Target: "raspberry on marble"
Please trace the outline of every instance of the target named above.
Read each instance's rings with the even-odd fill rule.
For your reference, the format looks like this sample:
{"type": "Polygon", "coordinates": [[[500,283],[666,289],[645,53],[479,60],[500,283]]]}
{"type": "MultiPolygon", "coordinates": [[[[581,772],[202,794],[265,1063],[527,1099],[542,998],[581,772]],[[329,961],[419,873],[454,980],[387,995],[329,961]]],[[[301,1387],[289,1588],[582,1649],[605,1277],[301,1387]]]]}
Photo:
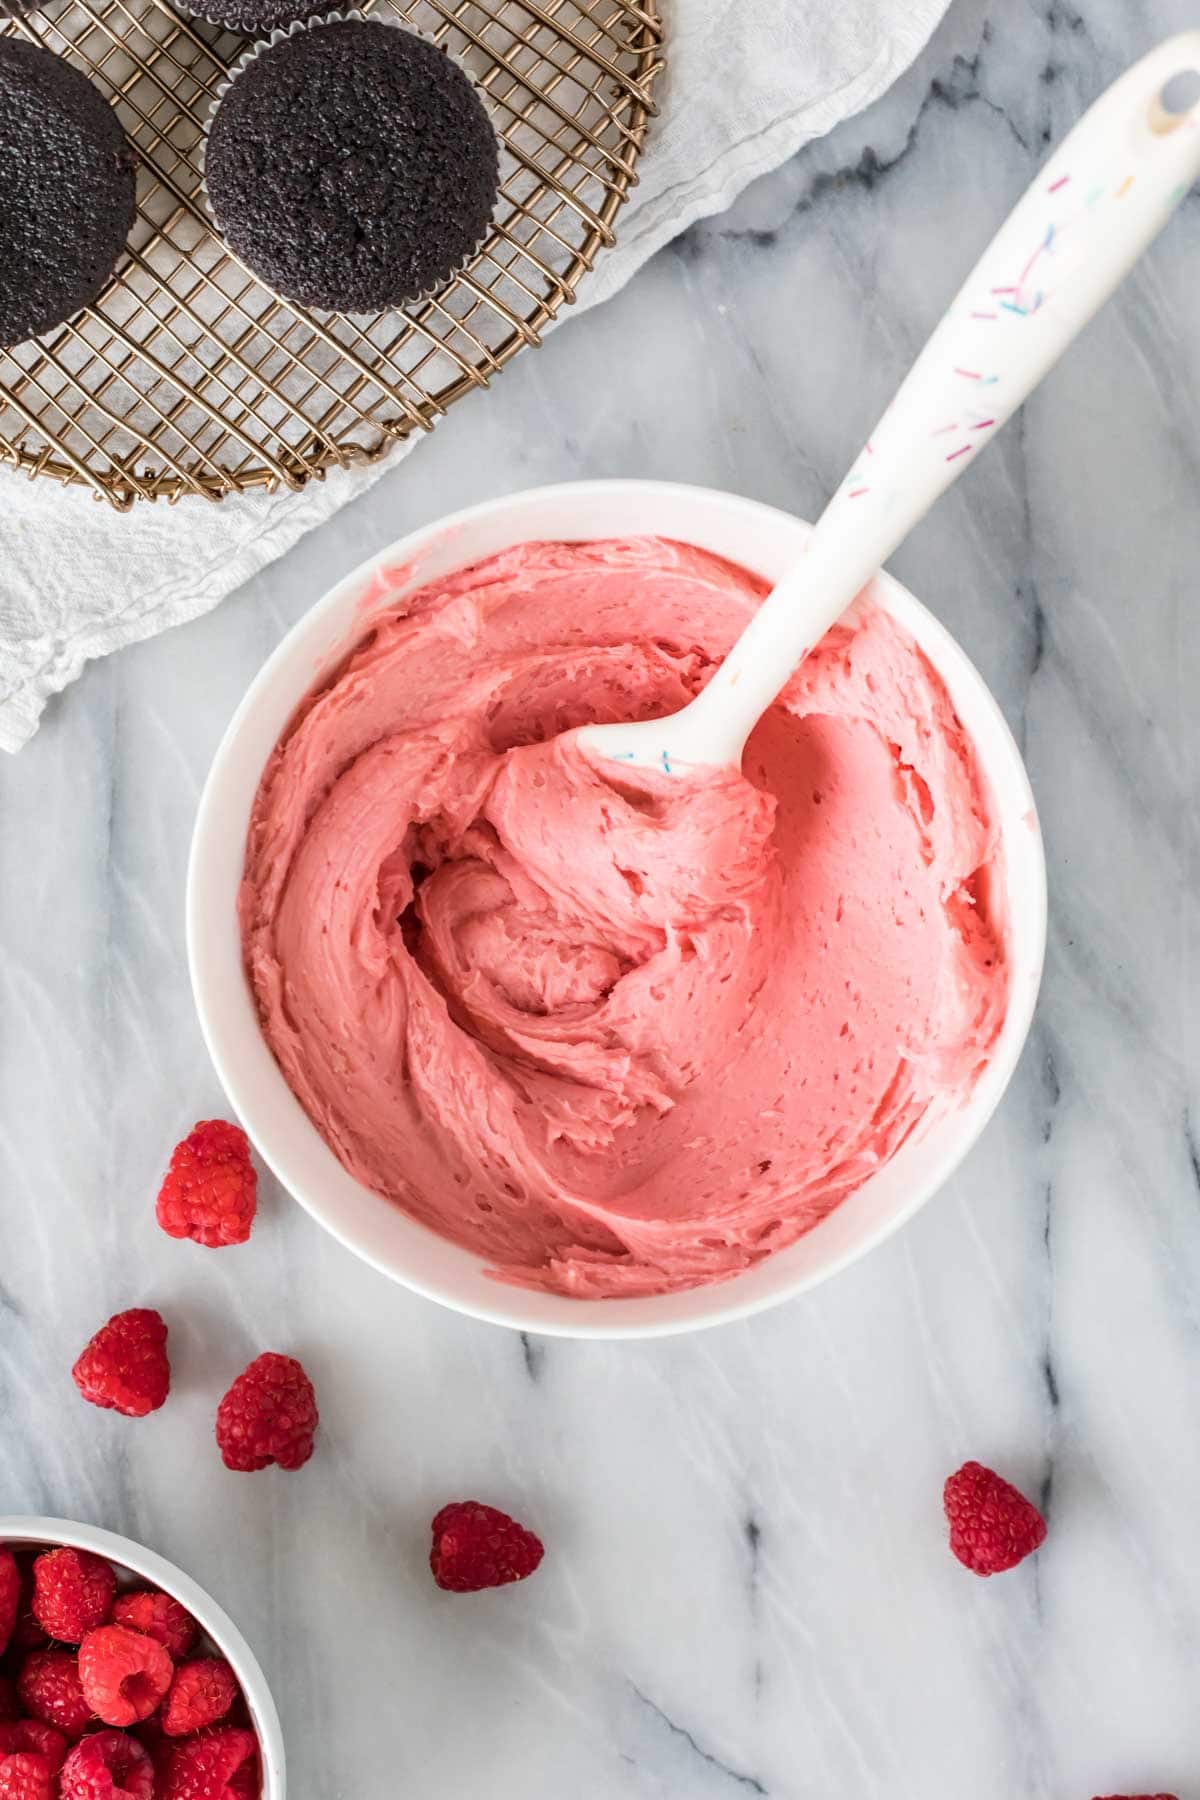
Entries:
{"type": "Polygon", "coordinates": [[[986,1577],[1009,1570],[1037,1550],[1046,1538],[1046,1524],[1040,1513],[1013,1485],[979,1463],[970,1460],[945,1481],[944,1508],[949,1527],[950,1548],[957,1559],[975,1574],[986,1577]]]}
{"type": "Polygon", "coordinates": [[[443,1507],[433,1520],[430,1566],[439,1587],[454,1592],[471,1592],[524,1580],[537,1569],[544,1555],[544,1546],[536,1536],[501,1511],[476,1501],[456,1502],[443,1507]]]}
{"type": "Polygon", "coordinates": [[[170,1368],[166,1350],[167,1328],[160,1314],[153,1309],[137,1308],[114,1315],[92,1338],[73,1365],[72,1376],[81,1395],[92,1404],[131,1417],[144,1417],[163,1406],[170,1389],[170,1368]]]}
{"type": "Polygon", "coordinates": [[[257,1176],[250,1155],[249,1141],[243,1129],[225,1120],[201,1121],[175,1148],[157,1199],[157,1222],[166,1233],[212,1249],[245,1243],[249,1238],[257,1206],[257,1176]]]}
{"type": "Polygon", "coordinates": [[[318,1414],[313,1386],[301,1364],[294,1359],[271,1351],[256,1357],[233,1383],[218,1406],[215,1436],[226,1468],[240,1472],[258,1471],[273,1463],[285,1469],[296,1470],[312,1457],[318,1414]]]}

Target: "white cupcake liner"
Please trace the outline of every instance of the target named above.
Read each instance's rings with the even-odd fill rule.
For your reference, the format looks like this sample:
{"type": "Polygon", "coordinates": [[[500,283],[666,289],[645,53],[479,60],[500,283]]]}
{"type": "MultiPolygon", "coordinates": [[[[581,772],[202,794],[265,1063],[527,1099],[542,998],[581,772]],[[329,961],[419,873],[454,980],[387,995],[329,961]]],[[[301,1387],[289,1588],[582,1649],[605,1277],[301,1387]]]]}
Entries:
{"type": "MultiPolygon", "coordinates": [[[[498,160],[506,146],[497,122],[497,108],[462,58],[393,15],[384,17],[365,13],[357,7],[346,7],[273,28],[269,35],[249,45],[217,86],[205,121],[199,149],[199,169],[204,206],[211,226],[230,254],[234,254],[219,224],[209,194],[206,176],[206,156],[209,130],[226,95],[235,82],[262,53],[299,34],[353,22],[380,24],[420,39],[453,61],[470,82],[483,107],[495,136],[498,160]]],[[[489,238],[501,192],[498,182],[496,200],[483,231],[462,258],[433,284],[414,297],[374,313],[349,313],[321,307],[311,308],[280,293],[277,297],[285,304],[359,321],[375,319],[388,312],[417,306],[439,294],[468,264],[489,238]]],[[[256,281],[272,293],[277,292],[263,276],[243,264],[256,281]]]]}
{"type": "MultiPolygon", "coordinates": [[[[215,17],[202,9],[202,0],[170,0],[172,10],[187,20],[202,22],[219,29],[257,41],[261,40],[265,28],[260,21],[241,21],[215,17]]],[[[329,14],[310,15],[309,24],[314,16],[320,21],[346,10],[341,0],[336,0],[329,14]]],[[[284,30],[287,26],[269,27],[270,31],[284,30]]],[[[39,0],[27,0],[28,4],[35,5],[39,0]]]]}

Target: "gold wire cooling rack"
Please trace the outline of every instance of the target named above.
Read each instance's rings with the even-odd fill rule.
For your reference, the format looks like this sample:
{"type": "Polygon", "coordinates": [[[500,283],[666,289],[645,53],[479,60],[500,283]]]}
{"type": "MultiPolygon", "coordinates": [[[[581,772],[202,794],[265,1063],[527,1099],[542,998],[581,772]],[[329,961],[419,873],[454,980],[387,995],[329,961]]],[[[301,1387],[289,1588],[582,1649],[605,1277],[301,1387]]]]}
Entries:
{"type": "Polygon", "coordinates": [[[69,57],[112,99],[139,158],[137,218],[126,255],[98,303],[41,338],[0,354],[0,460],[65,483],[84,484],[121,511],[139,500],[197,495],[216,501],[236,490],[299,488],[331,467],[375,459],[416,428],[428,429],[452,402],[490,380],[569,301],[600,250],[613,242],[613,221],[635,180],[663,46],[657,0],[364,0],[363,11],[391,12],[459,57],[487,96],[502,142],[502,189],[490,236],[465,269],[436,295],[405,310],[366,318],[314,313],[280,300],[233,257],[209,228],[200,186],[202,127],[217,87],[246,41],[157,0],[52,0],[43,9],[0,24],[69,57]]]}

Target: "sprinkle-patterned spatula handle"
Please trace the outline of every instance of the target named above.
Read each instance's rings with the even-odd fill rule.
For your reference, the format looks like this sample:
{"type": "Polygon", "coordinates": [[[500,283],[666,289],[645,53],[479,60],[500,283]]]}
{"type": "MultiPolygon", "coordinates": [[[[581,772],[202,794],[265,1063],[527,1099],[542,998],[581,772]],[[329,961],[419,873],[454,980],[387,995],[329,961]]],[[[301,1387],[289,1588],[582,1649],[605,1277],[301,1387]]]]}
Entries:
{"type": "Polygon", "coordinates": [[[1166,40],[1107,90],[1056,150],[971,272],[831,503],[822,525],[844,506],[863,510],[860,526],[882,545],[882,561],[958,472],[1012,414],[1128,272],[1200,174],[1200,31],[1166,40]]]}
{"type": "Polygon", "coordinates": [[[1165,41],[1107,90],[1055,152],[977,263],[823,514],[803,555],[764,601],[706,687],[685,709],[665,720],[588,728],[581,735],[596,753],[672,770],[698,764],[737,764],[750,731],[805,656],[907,534],[1015,410],[1123,278],[1200,175],[1200,30],[1165,41]]]}
{"type": "MultiPolygon", "coordinates": [[[[1125,276],[1200,174],[1200,30],[1165,41],[1107,90],[1054,153],[974,267],[816,526],[805,554],[765,601],[705,690],[671,725],[670,753],[679,761],[737,762],[746,737],[797,665],[941,494],[991,439],[1125,276]]],[[[637,727],[636,757],[655,761],[660,751],[650,727],[637,727]]]]}

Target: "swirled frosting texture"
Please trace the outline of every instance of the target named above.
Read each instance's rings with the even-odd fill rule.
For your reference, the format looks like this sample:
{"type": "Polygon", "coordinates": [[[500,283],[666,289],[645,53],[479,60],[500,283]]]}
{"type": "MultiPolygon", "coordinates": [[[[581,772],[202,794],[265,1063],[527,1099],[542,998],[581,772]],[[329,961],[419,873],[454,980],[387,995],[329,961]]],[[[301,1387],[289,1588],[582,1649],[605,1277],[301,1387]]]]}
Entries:
{"type": "Polygon", "coordinates": [[[240,905],[246,963],[268,1044],[301,1104],[348,1171],[409,1214],[478,1254],[501,1279],[582,1297],[645,1295],[721,1280],[799,1237],[886,1162],[939,1100],[966,1094],[995,1044],[1007,998],[1003,921],[988,913],[998,840],[980,770],[940,679],[913,642],[885,613],[861,602],[823,641],[750,740],[741,774],[633,776],[590,760],[569,731],[587,721],[653,716],[682,706],[722,658],[765,589],[747,572],[679,543],[641,539],[576,545],[528,543],[384,606],[344,664],[307,697],[266,767],[254,805],[240,905]]]}

